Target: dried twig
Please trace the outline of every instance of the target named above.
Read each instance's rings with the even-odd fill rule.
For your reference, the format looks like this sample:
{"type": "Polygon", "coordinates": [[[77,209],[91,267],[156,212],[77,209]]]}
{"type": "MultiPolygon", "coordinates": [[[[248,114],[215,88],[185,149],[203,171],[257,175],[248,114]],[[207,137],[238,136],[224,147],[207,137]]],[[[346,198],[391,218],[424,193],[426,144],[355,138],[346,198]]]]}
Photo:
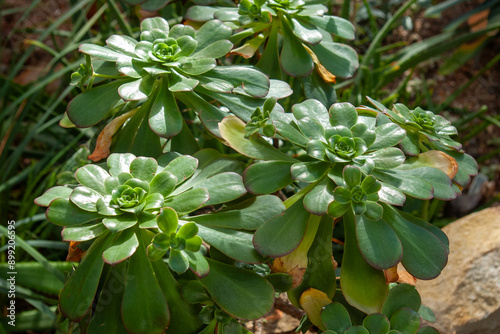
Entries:
{"type": "Polygon", "coordinates": [[[277,298],[275,300],[274,307],[279,310],[280,310],[289,315],[297,319],[301,319],[302,317],[305,313],[304,311],[297,308],[292,304],[284,294],[282,294],[277,298]]]}

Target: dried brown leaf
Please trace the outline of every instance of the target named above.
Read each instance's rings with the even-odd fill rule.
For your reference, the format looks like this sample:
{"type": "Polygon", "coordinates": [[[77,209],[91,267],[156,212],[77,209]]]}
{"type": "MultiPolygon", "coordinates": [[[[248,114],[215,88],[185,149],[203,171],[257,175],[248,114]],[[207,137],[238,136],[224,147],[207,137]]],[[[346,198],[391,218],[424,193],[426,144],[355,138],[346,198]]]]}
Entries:
{"type": "Polygon", "coordinates": [[[114,119],[102,130],[97,139],[96,146],[92,154],[87,157],[95,162],[99,161],[109,156],[110,152],[110,148],[113,136],[126,120],[133,116],[136,113],[137,109],[134,109],[114,119]]]}

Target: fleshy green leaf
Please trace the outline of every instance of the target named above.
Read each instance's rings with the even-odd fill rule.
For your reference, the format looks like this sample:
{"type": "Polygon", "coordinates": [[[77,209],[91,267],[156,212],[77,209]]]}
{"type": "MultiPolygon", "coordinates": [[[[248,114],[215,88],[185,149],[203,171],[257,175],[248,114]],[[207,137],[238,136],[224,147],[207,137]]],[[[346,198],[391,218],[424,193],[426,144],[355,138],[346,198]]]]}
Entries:
{"type": "Polygon", "coordinates": [[[284,38],[283,39],[283,46],[280,59],[283,70],[288,74],[295,77],[308,76],[314,68],[313,60],[298,38],[294,34],[287,19],[282,16],[282,25],[284,38]]]}
{"type": "Polygon", "coordinates": [[[245,186],[244,187],[242,177],[238,174],[231,172],[226,172],[215,175],[197,184],[194,188],[203,188],[207,190],[209,194],[209,199],[204,205],[215,205],[231,201],[242,196],[247,192],[245,186]]]}
{"type": "Polygon", "coordinates": [[[199,277],[204,277],[208,275],[210,270],[208,262],[206,259],[201,253],[197,252],[184,252],[189,262],[189,268],[199,277]]]}
{"type": "Polygon", "coordinates": [[[227,256],[241,262],[250,263],[263,263],[266,259],[259,254],[254,248],[252,242],[253,235],[251,233],[230,229],[214,227],[205,227],[200,224],[198,234],[203,240],[219,250],[227,256]]]}
{"type": "Polygon", "coordinates": [[[209,275],[201,279],[201,281],[220,308],[230,315],[238,319],[249,320],[257,319],[268,313],[272,308],[274,301],[274,290],[269,282],[264,278],[251,271],[239,268],[218,262],[211,259],[207,259],[210,266],[210,271],[209,275]]]}
{"type": "Polygon", "coordinates": [[[343,333],[352,325],[350,317],[348,312],[344,306],[337,302],[335,302],[326,306],[325,306],[321,312],[321,319],[323,323],[327,329],[332,330],[339,333],[343,333]]]}
{"type": "Polygon", "coordinates": [[[195,76],[203,74],[213,69],[217,66],[215,60],[212,58],[193,59],[189,58],[190,59],[183,63],[179,68],[180,71],[189,75],[195,76]]]}
{"type": "Polygon", "coordinates": [[[398,330],[403,333],[416,334],[420,326],[421,319],[418,313],[408,308],[402,308],[395,312],[391,317],[390,321],[392,330],[398,330]]]}
{"type": "Polygon", "coordinates": [[[84,186],[94,190],[98,192],[98,193],[102,195],[106,195],[106,188],[104,184],[105,179],[110,176],[107,171],[100,167],[96,165],[87,165],[80,168],[76,171],[75,176],[78,182],[84,186]]]}
{"type": "Polygon", "coordinates": [[[67,114],[72,123],[79,127],[89,127],[95,125],[107,116],[115,105],[122,99],[118,93],[118,88],[127,81],[118,80],[111,83],[95,87],[80,94],[73,98],[68,105],[67,114]],[[90,104],[93,108],[88,108],[90,104]]]}
{"type": "Polygon", "coordinates": [[[371,333],[387,333],[390,329],[390,323],[387,317],[382,314],[378,313],[374,313],[369,315],[363,320],[363,327],[364,327],[371,333]]]}
{"type": "Polygon", "coordinates": [[[124,57],[121,53],[113,51],[112,49],[105,47],[93,44],[88,43],[84,43],[79,46],[79,51],[94,57],[108,61],[114,62],[123,57],[124,57]]]}
{"type": "MultiPolygon", "coordinates": [[[[147,18],[142,21],[140,27],[142,32],[147,31],[151,31],[158,30],[166,34],[168,34],[169,30],[169,25],[167,21],[164,18],[160,17],[154,17],[152,18],[147,18]]],[[[162,37],[157,37],[160,38],[162,37]]]]}
{"type": "Polygon", "coordinates": [[[171,91],[167,88],[167,84],[162,79],[162,86],[160,87],[160,91],[152,105],[149,117],[149,124],[152,130],[158,135],[165,138],[169,138],[174,136],[180,132],[182,128],[183,119],[178,107],[175,99],[171,91]]]}
{"type": "Polygon", "coordinates": [[[169,33],[169,37],[176,39],[182,36],[186,35],[190,36],[194,38],[196,33],[195,29],[191,26],[182,24],[176,24],[170,29],[169,33]]]}
{"type": "Polygon", "coordinates": [[[69,198],[70,194],[72,193],[73,189],[68,187],[62,186],[57,186],[49,189],[41,196],[37,197],[35,200],[35,204],[46,207],[54,200],[58,198],[69,198]]]}
{"type": "Polygon", "coordinates": [[[193,176],[186,182],[180,185],[174,192],[176,194],[184,191],[215,175],[227,172],[234,172],[240,175],[243,171],[243,164],[236,160],[228,157],[224,157],[214,150],[206,149],[193,156],[199,160],[200,166],[193,176]]]}
{"type": "Polygon", "coordinates": [[[164,202],[164,198],[161,194],[157,193],[152,193],[146,197],[145,200],[145,205],[143,209],[143,210],[148,211],[154,211],[158,210],[163,206],[164,202]]]}
{"type": "Polygon", "coordinates": [[[375,164],[375,168],[382,169],[390,169],[395,168],[399,166],[404,163],[405,159],[405,155],[400,149],[393,147],[389,147],[387,148],[378,150],[370,154],[370,156],[373,160],[375,164]]]}
{"type": "Polygon", "coordinates": [[[334,202],[331,202],[328,208],[328,214],[333,217],[342,217],[345,213],[346,211],[351,209],[351,207],[350,203],[341,203],[336,201],[332,201],[334,202]]]}
{"type": "Polygon", "coordinates": [[[265,276],[265,278],[272,284],[275,291],[276,292],[280,293],[281,292],[285,292],[291,289],[293,282],[293,278],[289,274],[283,273],[272,273],[265,276]]]}
{"type": "Polygon", "coordinates": [[[312,45],[311,47],[312,51],[316,54],[322,64],[328,71],[337,76],[345,78],[353,76],[359,65],[358,56],[355,50],[351,47],[345,44],[323,41],[317,45],[312,45]]]}
{"type": "Polygon", "coordinates": [[[333,193],[335,186],[333,182],[329,178],[325,178],[325,179],[316,185],[304,198],[304,206],[306,210],[316,215],[325,215],[328,211],[328,207],[330,203],[334,200],[333,193]]]}
{"type": "Polygon", "coordinates": [[[344,334],[370,334],[368,330],[362,326],[353,326],[344,332],[344,334]]]}
{"type": "Polygon", "coordinates": [[[353,188],[361,184],[361,176],[362,174],[360,169],[354,166],[349,166],[344,167],[343,172],[344,180],[348,188],[352,189],[353,188]]]}
{"type": "Polygon", "coordinates": [[[352,126],[350,130],[351,130],[353,137],[357,137],[363,140],[365,144],[369,147],[375,141],[376,137],[375,131],[369,129],[367,125],[363,123],[358,123],[353,126],[352,126]]]}
{"type": "Polygon", "coordinates": [[[181,227],[177,233],[177,236],[182,238],[186,240],[194,237],[198,232],[198,228],[195,222],[188,222],[181,226],[181,227]]]}
{"type": "Polygon", "coordinates": [[[107,165],[109,169],[109,173],[114,176],[118,176],[122,173],[130,173],[130,165],[132,161],[136,158],[134,154],[128,153],[119,154],[117,153],[112,153],[107,160],[107,165]]]}
{"type": "Polygon", "coordinates": [[[110,217],[104,218],[102,222],[105,227],[109,230],[114,233],[117,232],[127,229],[137,224],[137,218],[132,214],[125,214],[120,216],[110,217]]]}
{"type": "Polygon", "coordinates": [[[121,98],[126,101],[137,101],[145,99],[150,96],[153,91],[154,85],[156,83],[156,79],[149,75],[136,80],[123,84],[119,87],[118,92],[121,98]]]}
{"type": "Polygon", "coordinates": [[[421,304],[421,300],[420,296],[418,292],[414,286],[407,284],[403,283],[395,286],[390,290],[386,300],[382,308],[382,313],[389,318],[398,310],[405,307],[414,310],[419,310],[421,304]]]}
{"type": "Polygon", "coordinates": [[[179,283],[175,279],[164,262],[162,261],[156,261],[151,263],[158,281],[169,306],[169,310],[171,319],[166,333],[173,334],[190,334],[195,332],[201,325],[201,324],[192,305],[187,303],[181,294],[179,283]]]}
{"type": "Polygon", "coordinates": [[[297,104],[293,105],[292,110],[293,114],[297,119],[301,119],[307,117],[314,119],[320,122],[323,127],[329,127],[329,119],[327,110],[324,105],[320,102],[316,100],[312,99],[307,100],[297,104]]]}
{"type": "Polygon", "coordinates": [[[153,178],[157,170],[158,165],[155,159],[151,158],[142,157],[138,157],[132,161],[130,167],[130,171],[133,177],[147,182],[149,183],[153,178]]]}
{"type": "Polygon", "coordinates": [[[63,229],[62,234],[62,239],[65,241],[85,241],[93,239],[101,235],[106,231],[106,227],[103,224],[100,223],[96,224],[90,225],[71,227],[67,227],[63,229]]]}
{"type": "Polygon", "coordinates": [[[355,28],[352,23],[347,20],[340,17],[327,15],[321,16],[310,16],[306,18],[299,16],[300,19],[305,19],[309,21],[318,27],[330,33],[342,38],[346,39],[351,40],[355,38],[355,28]]]}
{"type": "Polygon", "coordinates": [[[439,334],[439,332],[438,330],[434,328],[429,326],[424,326],[426,327],[422,327],[418,330],[417,334],[439,334]]]}
{"type": "Polygon", "coordinates": [[[102,257],[102,253],[106,249],[113,238],[111,235],[102,235],[95,241],[86,253],[82,261],[73,275],[69,279],[59,294],[59,307],[62,313],[67,317],[76,322],[82,319],[90,308],[95,296],[104,264],[102,257]]]}
{"type": "Polygon", "coordinates": [[[233,44],[227,40],[220,40],[211,44],[191,55],[192,58],[214,58],[216,59],[224,56],[232,50],[233,44]]]}
{"type": "Polygon", "coordinates": [[[167,207],[162,209],[157,217],[157,222],[159,229],[167,235],[169,236],[177,231],[178,223],[178,217],[176,211],[171,208],[167,207]]]}
{"type": "Polygon", "coordinates": [[[252,165],[246,169],[243,175],[246,188],[253,194],[268,194],[273,193],[289,185],[292,181],[290,171],[292,164],[291,162],[283,161],[262,161],[252,165]]]}
{"type": "Polygon", "coordinates": [[[386,184],[382,184],[380,189],[378,193],[380,201],[389,204],[394,205],[401,206],[405,203],[406,199],[406,196],[397,188],[386,184]]]}
{"type": "Polygon", "coordinates": [[[324,136],[324,129],[320,123],[316,120],[312,118],[308,117],[304,117],[297,120],[297,124],[301,132],[307,137],[311,139],[321,140],[324,136]]]}
{"type": "MultiPolygon", "coordinates": [[[[175,96],[188,106],[198,113],[199,117],[203,124],[210,133],[217,137],[220,137],[218,126],[221,120],[226,116],[227,116],[227,112],[224,111],[210,103],[196,93],[194,92],[184,92],[180,95],[175,96]]],[[[196,91],[202,91],[203,87],[198,86],[196,91]]]]}
{"type": "Polygon", "coordinates": [[[194,221],[208,227],[221,227],[233,229],[255,230],[264,223],[271,218],[281,214],[286,209],[278,196],[268,195],[263,196],[253,197],[237,205],[228,207],[220,211],[208,214],[189,217],[185,218],[187,220],[194,221]]]}
{"type": "Polygon", "coordinates": [[[251,96],[261,98],[265,97],[269,92],[270,81],[266,75],[258,70],[251,67],[237,66],[233,65],[224,67],[220,66],[215,68],[206,74],[206,76],[225,80],[231,83],[235,87],[242,85],[243,90],[251,96]]]}
{"type": "Polygon", "coordinates": [[[199,84],[199,80],[189,78],[182,75],[171,69],[170,71],[169,80],[169,84],[168,89],[171,93],[172,92],[193,91],[195,87],[199,84]]]}
{"type": "Polygon", "coordinates": [[[292,165],[291,169],[292,179],[300,181],[310,183],[316,182],[321,177],[326,173],[329,168],[330,164],[324,162],[316,161],[311,162],[303,162],[297,163],[292,165]]]}
{"type": "Polygon", "coordinates": [[[170,320],[168,305],[163,294],[159,293],[161,289],[151,265],[150,261],[147,257],[145,249],[143,245],[139,245],[135,253],[130,259],[125,281],[125,287],[122,304],[122,316],[123,322],[127,330],[132,333],[143,333],[160,334],[165,332],[170,320]],[[136,320],[141,318],[141,322],[136,320]]]}
{"type": "Polygon", "coordinates": [[[329,110],[330,120],[330,125],[335,126],[341,125],[347,128],[350,128],[356,124],[358,118],[358,114],[356,110],[352,104],[346,102],[342,103],[336,103],[331,106],[329,110]]]}
{"type": "Polygon", "coordinates": [[[128,36],[122,35],[112,35],[106,40],[106,44],[113,50],[131,57],[136,57],[135,51],[135,47],[138,42],[132,38],[128,36]]]}
{"type": "Polygon", "coordinates": [[[80,186],[74,189],[69,198],[73,204],[86,211],[93,212],[97,212],[96,203],[101,196],[98,192],[89,188],[80,186]]]}
{"type": "Polygon", "coordinates": [[[323,141],[319,140],[313,140],[309,141],[306,147],[307,154],[312,157],[319,160],[328,161],[328,158],[326,152],[326,145],[323,141]]]}
{"type": "Polygon", "coordinates": [[[81,209],[74,204],[68,199],[62,198],[57,198],[51,202],[48,208],[46,213],[47,219],[51,222],[56,225],[63,226],[69,226],[80,225],[103,217],[99,213],[86,211],[81,209]]]}
{"type": "Polygon", "coordinates": [[[207,190],[203,188],[195,188],[197,189],[192,189],[173,197],[166,198],[164,205],[172,208],[181,215],[191,212],[199,208],[205,204],[210,198],[209,194],[207,190]]]}
{"type": "Polygon", "coordinates": [[[294,18],[292,18],[290,23],[292,28],[293,33],[304,42],[314,45],[318,44],[323,38],[321,33],[312,26],[304,22],[299,21],[294,18]]]}
{"type": "Polygon", "coordinates": [[[88,333],[102,334],[113,333],[122,333],[126,332],[121,319],[121,305],[123,294],[123,288],[116,289],[117,286],[123,287],[125,284],[124,278],[126,269],[126,265],[123,263],[111,268],[109,273],[105,279],[105,282],[98,299],[97,305],[94,312],[87,329],[88,333]]]}
{"type": "Polygon", "coordinates": [[[167,171],[163,171],[163,172],[156,174],[150,183],[150,193],[159,193],[165,197],[169,195],[174,189],[177,183],[177,178],[171,173],[167,171]]]}
{"type": "Polygon", "coordinates": [[[374,220],[378,220],[382,218],[383,210],[380,204],[371,201],[367,201],[365,202],[366,210],[363,214],[369,219],[374,220]]]}
{"type": "Polygon", "coordinates": [[[231,35],[232,29],[227,26],[218,20],[211,19],[200,28],[196,34],[196,39],[198,42],[196,52],[202,50],[211,44],[220,40],[228,39],[231,35]]]}
{"type": "Polygon", "coordinates": [[[383,204],[384,214],[383,219],[394,229],[403,246],[403,255],[402,264],[414,277],[421,279],[431,279],[437,277],[447,263],[448,251],[446,247],[434,234],[423,228],[407,220],[393,207],[383,204]]]}
{"type": "Polygon", "coordinates": [[[369,265],[363,257],[357,245],[356,234],[356,218],[349,209],[344,217],[345,242],[341,276],[340,280],[343,293],[349,304],[367,313],[373,313],[380,312],[383,303],[388,293],[388,288],[383,271],[376,269],[369,265]]]}
{"type": "Polygon", "coordinates": [[[291,252],[297,247],[304,236],[309,218],[310,214],[304,209],[302,201],[300,199],[287,209],[282,215],[272,218],[257,229],[254,236],[254,245],[258,252],[264,256],[275,257],[283,256],[291,252]]]}
{"type": "Polygon", "coordinates": [[[403,192],[414,197],[421,199],[430,199],[433,197],[434,189],[431,183],[421,178],[417,177],[411,172],[400,172],[396,170],[375,170],[371,173],[378,179],[385,182],[392,187],[386,187],[383,183],[381,191],[386,193],[384,194],[379,194],[381,201],[401,202],[403,199],[400,193],[403,192]],[[381,195],[388,195],[385,197],[381,195]]]}
{"type": "Polygon", "coordinates": [[[394,123],[386,123],[375,128],[376,139],[374,143],[368,148],[371,150],[376,150],[385,148],[397,145],[406,135],[406,131],[394,123]]]}
{"type": "Polygon", "coordinates": [[[132,229],[128,229],[121,232],[119,236],[115,239],[109,248],[103,252],[103,260],[107,263],[111,265],[115,265],[123,261],[133,255],[139,245],[139,241],[136,235],[132,229]]]}
{"type": "Polygon", "coordinates": [[[366,219],[363,215],[356,218],[356,232],[359,249],[365,260],[373,267],[379,269],[388,269],[395,266],[401,259],[403,255],[403,249],[401,243],[396,234],[388,224],[382,220],[375,221],[366,219]]]}
{"type": "Polygon", "coordinates": [[[305,136],[297,129],[295,127],[280,120],[276,120],[272,122],[276,129],[276,130],[281,136],[285,138],[289,141],[301,147],[305,147],[310,140],[305,136]]]}
{"type": "Polygon", "coordinates": [[[176,178],[178,184],[182,182],[193,175],[193,174],[198,167],[198,160],[190,156],[184,155],[176,158],[169,163],[163,170],[165,172],[169,172],[173,174],[176,178]]]}
{"type": "Polygon", "coordinates": [[[177,39],[178,46],[180,47],[180,51],[176,54],[176,57],[187,57],[191,55],[193,53],[196,48],[198,43],[193,37],[186,35],[182,36],[177,39]]]}
{"type": "Polygon", "coordinates": [[[232,116],[229,116],[224,118],[222,122],[219,125],[220,133],[224,140],[228,142],[231,147],[240,153],[255,159],[266,160],[273,160],[297,162],[294,158],[292,158],[278,150],[268,143],[261,137],[257,134],[252,135],[249,139],[245,138],[244,128],[246,127],[245,123],[236,117],[232,116]]]}
{"type": "Polygon", "coordinates": [[[178,274],[181,274],[187,271],[189,267],[189,261],[187,256],[185,252],[177,250],[178,249],[170,249],[169,261],[168,263],[170,268],[178,274]]]}

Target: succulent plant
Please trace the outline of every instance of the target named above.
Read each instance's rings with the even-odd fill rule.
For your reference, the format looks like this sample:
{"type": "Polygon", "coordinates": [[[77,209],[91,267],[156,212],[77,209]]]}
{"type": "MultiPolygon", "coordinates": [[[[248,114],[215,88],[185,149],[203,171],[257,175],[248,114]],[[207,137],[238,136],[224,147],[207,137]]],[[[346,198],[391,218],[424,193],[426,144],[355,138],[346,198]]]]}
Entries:
{"type": "MultiPolygon", "coordinates": [[[[140,137],[149,140],[148,146],[152,157],[160,154],[160,139],[154,135],[168,139],[180,133],[183,129],[189,133],[179,108],[179,101],[196,112],[205,126],[213,135],[218,136],[216,119],[220,120],[228,114],[209,102],[215,99],[244,119],[248,120],[255,107],[261,107],[267,97],[282,98],[292,93],[286,83],[268,79],[263,73],[251,66],[218,66],[216,59],[223,57],[230,51],[233,45],[228,39],[231,34],[231,29],[218,20],[207,22],[197,31],[190,26],[178,24],[171,27],[165,19],[159,17],[144,19],[141,24],[140,41],[125,35],[113,35],[106,40],[106,46],[85,43],[80,46],[80,51],[86,55],[86,62],[72,77],[73,83],[85,88],[84,92],[73,99],[68,107],[67,114],[71,122],[80,127],[89,127],[110,116],[117,118],[125,114],[131,120],[126,127],[114,129],[114,136],[122,143],[118,150],[131,152],[133,133],[143,133],[140,137]],[[112,81],[94,86],[104,80],[112,81]],[[95,108],[88,109],[89,102],[95,108]]],[[[124,124],[125,118],[119,125],[124,124]]]]}
{"type": "Polygon", "coordinates": [[[339,43],[332,38],[332,34],[336,37],[349,40],[354,39],[355,28],[349,21],[339,17],[327,14],[326,0],[314,1],[290,0],[243,0],[235,7],[206,6],[196,5],[189,8],[186,15],[190,20],[199,21],[206,21],[216,19],[223,21],[234,28],[237,32],[229,39],[235,44],[240,45],[231,52],[250,59],[258,50],[262,56],[256,65],[275,79],[281,79],[286,75],[300,77],[300,81],[306,97],[319,99],[327,105],[336,101],[336,95],[330,84],[335,81],[335,77],[351,77],[358,66],[358,58],[355,51],[348,45],[339,43]],[[278,42],[280,38],[284,39],[282,45],[278,42]],[[275,66],[278,62],[282,66],[275,66]]]}
{"type": "MultiPolygon", "coordinates": [[[[105,284],[109,273],[123,280],[135,276],[134,283],[127,283],[123,296],[115,296],[131,307],[122,311],[126,318],[122,325],[132,332],[163,332],[170,320],[167,301],[175,307],[183,301],[169,293],[158,295],[157,292],[165,282],[156,279],[155,274],[168,280],[171,275],[165,264],[179,275],[190,269],[201,281],[206,289],[216,297],[220,308],[236,317],[259,317],[265,314],[272,305],[273,289],[265,279],[244,269],[234,268],[206,258],[206,248],[201,248],[203,241],[226,256],[245,263],[261,263],[267,260],[256,252],[252,244],[252,232],[268,218],[283,212],[283,203],[275,196],[245,199],[236,206],[230,205],[215,212],[192,213],[205,206],[215,206],[232,201],[246,194],[241,175],[242,164],[211,150],[202,150],[193,157],[170,152],[157,158],[137,157],[130,153],[109,155],[106,165],[85,165],[76,171],[77,186],[73,188],[63,186],[53,187],[35,201],[38,205],[47,206],[47,218],[53,223],[63,227],[63,240],[81,243],[89,247],[80,266],[67,282],[60,295],[61,310],[69,318],[77,321],[87,314],[100,284],[105,284]],[[249,287],[233,286],[231,294],[240,294],[247,289],[256,289],[254,306],[246,307],[225,298],[217,288],[220,280],[232,280],[231,275],[247,275],[249,287]],[[138,324],[132,321],[134,312],[152,322],[138,324]],[[135,298],[140,299],[139,303],[129,303],[135,298]]],[[[98,328],[102,324],[109,324],[98,311],[91,322],[91,328],[98,328]]],[[[185,305],[181,310],[169,310],[187,318],[185,305]]]]}
{"type": "MultiPolygon", "coordinates": [[[[285,202],[286,208],[284,215],[270,220],[257,229],[254,238],[254,246],[261,254],[280,259],[296,249],[304,253],[301,241],[305,240],[311,224],[311,216],[329,214],[334,217],[342,217],[345,233],[344,259],[342,267],[341,281],[343,294],[348,302],[364,312],[377,312],[388,291],[382,269],[392,268],[400,262],[413,276],[423,279],[435,278],[445,266],[448,254],[448,240],[441,230],[392,206],[403,206],[406,197],[452,199],[461,191],[451,180],[456,172],[456,162],[452,157],[441,151],[429,150],[408,158],[398,147],[406,137],[406,131],[385,114],[364,108],[357,109],[348,103],[338,103],[331,106],[329,112],[319,101],[307,100],[292,107],[292,114],[272,111],[267,122],[274,125],[276,130],[275,138],[290,142],[302,149],[291,159],[262,139],[258,133],[245,136],[245,125],[233,117],[227,117],[220,125],[220,133],[232,148],[257,160],[244,171],[244,182],[247,189],[254,194],[272,193],[295,182],[299,190],[285,202]]],[[[282,271],[291,272],[288,267],[282,271]]]]}
{"type": "MultiPolygon", "coordinates": [[[[362,320],[362,323],[355,326],[351,320],[350,312],[340,302],[334,302],[324,307],[321,311],[320,319],[321,323],[317,325],[322,329],[324,334],[367,334],[371,333],[384,334],[396,334],[400,333],[423,334],[435,334],[439,333],[435,328],[428,326],[421,327],[421,323],[423,318],[419,312],[422,307],[419,294],[414,287],[406,284],[399,284],[392,288],[386,300],[380,313],[374,313],[366,315],[362,320]]],[[[427,317],[425,320],[434,320],[427,317]]]]}
{"type": "MultiPolygon", "coordinates": [[[[454,183],[460,187],[463,187],[469,183],[471,176],[476,175],[478,166],[474,159],[461,149],[461,144],[449,137],[457,134],[457,129],[447,120],[443,117],[435,114],[431,111],[424,110],[418,107],[412,110],[402,104],[395,104],[392,109],[389,109],[379,102],[373,99],[369,98],[369,100],[379,111],[384,113],[394,122],[398,124],[407,131],[407,136],[402,140],[400,145],[402,150],[409,155],[416,155],[422,152],[428,152],[431,150],[435,150],[443,152],[448,156],[452,157],[456,164],[456,168],[455,173],[452,178],[454,183]]],[[[432,160],[438,160],[441,158],[433,154],[432,160]]]]}

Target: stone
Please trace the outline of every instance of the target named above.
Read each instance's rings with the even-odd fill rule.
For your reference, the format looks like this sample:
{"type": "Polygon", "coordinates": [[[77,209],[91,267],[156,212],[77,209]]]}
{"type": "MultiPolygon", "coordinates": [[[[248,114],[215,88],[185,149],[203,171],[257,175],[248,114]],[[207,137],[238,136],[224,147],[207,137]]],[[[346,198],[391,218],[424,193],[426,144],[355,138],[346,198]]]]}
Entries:
{"type": "Polygon", "coordinates": [[[436,316],[436,323],[432,324],[443,334],[486,334],[500,333],[500,207],[493,207],[466,216],[444,227],[443,230],[450,240],[450,253],[448,263],[440,276],[433,280],[417,282],[417,288],[422,297],[422,303],[432,309],[436,316]]]}

